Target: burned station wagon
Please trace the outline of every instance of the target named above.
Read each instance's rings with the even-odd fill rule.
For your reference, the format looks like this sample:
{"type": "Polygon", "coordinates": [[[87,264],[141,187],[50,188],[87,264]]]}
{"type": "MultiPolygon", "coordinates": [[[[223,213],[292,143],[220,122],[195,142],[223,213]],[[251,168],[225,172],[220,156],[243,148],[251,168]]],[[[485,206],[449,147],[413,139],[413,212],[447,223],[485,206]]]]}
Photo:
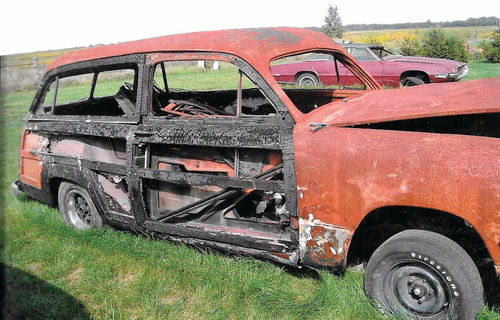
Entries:
{"type": "Polygon", "coordinates": [[[483,287],[500,273],[500,142],[499,137],[500,79],[493,79],[385,90],[340,46],[321,33],[295,28],[271,28],[192,33],[89,48],[63,55],[48,67],[27,116],[20,144],[19,179],[11,187],[41,201],[58,205],[63,221],[79,230],[108,224],[172,240],[265,258],[288,265],[342,270],[347,265],[367,261],[364,285],[366,293],[382,309],[403,317],[433,319],[473,319],[483,301],[483,287]],[[276,82],[270,66],[299,59],[312,53],[330,55],[334,68],[346,68],[359,79],[354,83],[305,88],[276,82]]]}

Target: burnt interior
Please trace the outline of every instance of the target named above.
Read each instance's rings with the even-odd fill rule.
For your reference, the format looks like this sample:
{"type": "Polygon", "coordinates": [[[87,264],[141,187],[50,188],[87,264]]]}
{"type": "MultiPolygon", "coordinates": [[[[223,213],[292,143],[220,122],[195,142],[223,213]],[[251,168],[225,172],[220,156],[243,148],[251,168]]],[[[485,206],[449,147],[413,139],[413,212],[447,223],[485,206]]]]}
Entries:
{"type": "MultiPolygon", "coordinates": [[[[75,71],[73,66],[48,75],[31,111],[37,115],[47,115],[50,121],[37,121],[37,130],[52,133],[49,152],[56,170],[66,177],[89,188],[102,196],[98,197],[109,223],[195,239],[234,244],[244,247],[281,253],[297,249],[292,239],[297,233],[290,227],[290,214],[295,206],[294,181],[292,160],[291,129],[285,116],[277,117],[276,101],[267,99],[269,93],[260,89],[249,79],[242,79],[245,74],[233,65],[234,83],[227,85],[214,81],[195,90],[186,90],[169,88],[164,78],[164,90],[145,77],[138,79],[139,67],[129,64],[98,67],[85,62],[85,68],[75,71]],[[141,106],[137,93],[151,92],[151,99],[143,100],[142,109],[148,103],[150,115],[144,123],[121,122],[115,119],[96,121],[52,121],[60,115],[75,116],[120,116],[137,115],[141,106]],[[122,66],[135,69],[135,77],[132,84],[119,77],[103,97],[94,97],[98,75],[102,70],[115,69],[122,66]],[[87,77],[73,81],[65,81],[68,87],[80,85],[80,80],[86,83],[79,100],[69,101],[72,97],[64,94],[64,87],[58,80],[81,74],[87,77]],[[220,116],[216,119],[182,118],[182,116],[220,116]],[[171,112],[161,110],[172,104],[171,112]],[[224,89],[238,85],[232,90],[224,89]]],[[[104,62],[111,63],[125,58],[114,58],[104,62]]],[[[153,70],[146,70],[140,74],[151,74],[153,70]]],[[[82,119],[77,117],[63,117],[67,119],[82,119]]],[[[57,191],[57,183],[50,187],[57,191]]]]}
{"type": "MultiPolygon", "coordinates": [[[[52,77],[43,90],[41,102],[34,111],[35,114],[45,114],[79,116],[131,116],[137,113],[136,103],[137,99],[138,77],[137,66],[130,64],[121,65],[105,66],[101,68],[92,68],[86,73],[76,74],[72,72],[52,77]],[[112,84],[112,88],[106,88],[104,96],[95,97],[96,87],[100,75],[109,72],[114,72],[127,71],[133,72],[133,79],[119,80],[112,84]],[[80,96],[80,100],[70,101],[64,101],[65,95],[62,91],[60,82],[70,79],[66,84],[68,86],[74,85],[80,96]]],[[[105,85],[99,84],[99,88],[105,85]]]]}
{"type": "Polygon", "coordinates": [[[335,97],[334,95],[335,89],[284,89],[284,91],[297,108],[303,113],[308,113],[323,105],[330,103],[341,98],[335,97]]]}
{"type": "MultiPolygon", "coordinates": [[[[176,90],[164,90],[156,87],[153,94],[153,101],[152,110],[154,115],[159,116],[174,117],[200,115],[231,116],[235,116],[237,112],[237,90],[231,90],[192,91],[176,90]],[[186,105],[183,109],[175,109],[181,113],[170,112],[164,108],[173,102],[186,105]]],[[[275,114],[276,110],[262,94],[259,89],[253,88],[251,89],[242,89],[242,113],[249,115],[262,115],[275,114]]]]}
{"type": "MultiPolygon", "coordinates": [[[[288,213],[285,208],[285,196],[284,192],[269,190],[259,190],[255,188],[236,188],[194,183],[171,182],[155,180],[145,180],[145,194],[147,208],[151,220],[169,223],[186,222],[196,224],[227,226],[276,233],[283,232],[288,225],[288,213]]],[[[149,147],[151,168],[172,173],[192,173],[225,177],[250,178],[279,181],[283,181],[283,173],[275,168],[282,168],[281,152],[268,150],[175,146],[158,145],[153,144],[149,147]]]]}
{"type": "Polygon", "coordinates": [[[413,119],[392,121],[370,124],[357,125],[351,127],[390,130],[436,133],[443,134],[454,134],[480,136],[500,138],[500,113],[483,113],[479,114],[467,114],[413,119]]]}

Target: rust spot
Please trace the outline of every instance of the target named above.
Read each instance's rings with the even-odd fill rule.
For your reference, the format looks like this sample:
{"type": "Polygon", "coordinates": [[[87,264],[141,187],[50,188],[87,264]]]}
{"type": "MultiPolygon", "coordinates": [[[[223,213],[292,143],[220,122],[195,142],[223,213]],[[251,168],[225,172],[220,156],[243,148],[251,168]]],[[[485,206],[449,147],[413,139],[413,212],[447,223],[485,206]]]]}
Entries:
{"type": "Polygon", "coordinates": [[[314,219],[313,213],[309,213],[309,219],[299,219],[299,250],[302,261],[315,266],[333,266],[344,265],[346,261],[346,252],[352,237],[352,231],[334,226],[323,222],[318,219],[314,219]]]}

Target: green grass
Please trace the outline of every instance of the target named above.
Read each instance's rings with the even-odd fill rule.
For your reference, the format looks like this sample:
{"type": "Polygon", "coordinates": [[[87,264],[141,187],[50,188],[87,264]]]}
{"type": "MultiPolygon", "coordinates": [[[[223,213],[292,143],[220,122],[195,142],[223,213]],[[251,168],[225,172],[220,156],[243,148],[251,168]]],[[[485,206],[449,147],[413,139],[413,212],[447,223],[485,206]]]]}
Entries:
{"type": "MultiPolygon", "coordinates": [[[[17,176],[17,153],[23,117],[31,103],[34,91],[6,93],[0,96],[0,142],[3,150],[0,158],[1,242],[3,249],[0,260],[6,266],[4,318],[61,319],[303,319],[386,319],[367,301],[362,288],[362,274],[349,269],[342,277],[326,272],[310,273],[303,271],[290,271],[271,263],[247,257],[222,255],[189,248],[183,245],[160,241],[108,228],[84,231],[73,230],[62,222],[56,209],[23,197],[16,199],[10,195],[9,185],[17,176]]],[[[500,313],[484,307],[480,319],[500,319],[500,313]]],[[[471,65],[471,74],[477,69],[483,65],[471,65]]],[[[200,77],[196,73],[191,81],[200,77]]]]}
{"type": "Polygon", "coordinates": [[[485,60],[474,60],[468,63],[469,69],[469,73],[463,80],[469,80],[485,78],[500,77],[500,63],[490,63],[485,60]]]}

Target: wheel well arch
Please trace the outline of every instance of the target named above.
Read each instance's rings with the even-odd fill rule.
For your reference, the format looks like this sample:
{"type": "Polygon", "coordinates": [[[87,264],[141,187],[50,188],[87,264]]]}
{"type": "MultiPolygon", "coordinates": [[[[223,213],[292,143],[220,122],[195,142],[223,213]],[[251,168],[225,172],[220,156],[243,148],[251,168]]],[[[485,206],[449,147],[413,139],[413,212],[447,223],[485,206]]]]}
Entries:
{"type": "Polygon", "coordinates": [[[73,182],[70,180],[59,177],[52,177],[49,181],[49,189],[55,204],[59,203],[58,202],[58,193],[59,187],[61,183],[66,181],[69,182],[73,182]]]}
{"type": "Polygon", "coordinates": [[[71,183],[78,185],[80,185],[78,181],[70,179],[57,176],[53,177],[49,180],[49,189],[52,197],[56,206],[57,206],[58,202],[59,192],[59,188],[62,182],[66,182],[71,183]]]}
{"type": "Polygon", "coordinates": [[[406,70],[408,71],[404,71],[400,76],[400,83],[404,78],[409,77],[415,77],[420,79],[426,83],[430,83],[430,79],[429,75],[425,71],[419,70],[406,70]]]}
{"type": "Polygon", "coordinates": [[[57,206],[58,202],[58,195],[59,187],[62,182],[67,182],[75,184],[87,190],[94,200],[94,203],[99,211],[100,212],[104,212],[104,206],[101,192],[99,192],[99,187],[97,179],[89,169],[83,167],[79,169],[70,166],[62,165],[52,165],[47,181],[48,190],[50,193],[53,200],[53,204],[57,206]]]}
{"type": "Polygon", "coordinates": [[[314,71],[312,70],[307,70],[305,71],[300,71],[296,73],[294,77],[294,78],[295,83],[301,75],[306,74],[311,74],[315,76],[318,81],[320,81],[319,75],[314,71]]]}
{"type": "Polygon", "coordinates": [[[366,263],[377,248],[390,237],[402,231],[410,229],[418,229],[436,232],[449,238],[461,246],[471,257],[480,272],[487,298],[498,290],[498,282],[491,257],[479,233],[465,220],[451,213],[428,208],[404,206],[389,206],[375,209],[365,216],[353,234],[347,258],[347,264],[352,265],[366,263]]]}

